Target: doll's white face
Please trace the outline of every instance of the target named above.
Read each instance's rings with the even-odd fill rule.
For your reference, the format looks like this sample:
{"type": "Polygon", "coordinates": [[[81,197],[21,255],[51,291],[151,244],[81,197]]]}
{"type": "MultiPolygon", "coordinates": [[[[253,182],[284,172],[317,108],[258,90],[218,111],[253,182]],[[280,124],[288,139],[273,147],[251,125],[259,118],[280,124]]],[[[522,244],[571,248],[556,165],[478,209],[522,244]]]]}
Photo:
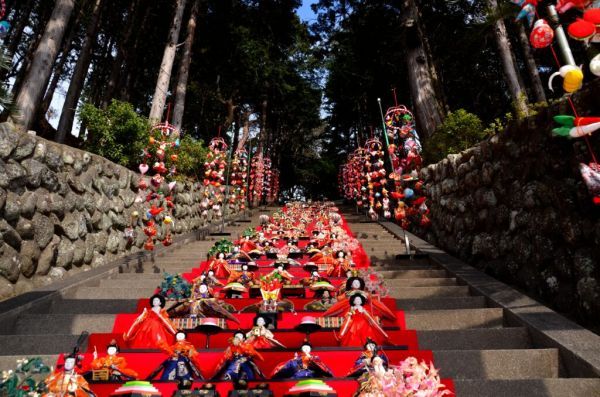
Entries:
{"type": "Polygon", "coordinates": [[[311,350],[311,347],[307,345],[303,345],[301,348],[301,351],[306,354],[310,354],[311,350]]]}
{"type": "Polygon", "coordinates": [[[225,255],[223,253],[219,253],[218,258],[220,259],[224,259],[225,255]]]}
{"type": "Polygon", "coordinates": [[[214,277],[214,270],[213,272],[212,270],[208,272],[208,276],[210,277],[214,277]]]}
{"type": "Polygon", "coordinates": [[[319,273],[317,271],[313,271],[312,274],[313,277],[319,277],[319,273]]]}
{"type": "Polygon", "coordinates": [[[356,306],[362,306],[362,299],[359,297],[355,297],[353,300],[353,305],[356,306]]]}
{"type": "Polygon", "coordinates": [[[109,346],[107,349],[107,353],[109,356],[113,356],[116,355],[117,352],[117,348],[114,346],[109,346]]]}
{"type": "Polygon", "coordinates": [[[159,307],[161,306],[161,302],[160,299],[155,297],[156,298],[153,298],[152,302],[152,306],[155,307],[159,307]]]}
{"type": "Polygon", "coordinates": [[[208,291],[208,287],[205,285],[200,285],[199,290],[200,293],[206,293],[208,291]]]}
{"type": "Polygon", "coordinates": [[[263,326],[265,325],[265,321],[264,318],[260,317],[257,320],[256,324],[259,326],[263,326]]]}
{"type": "Polygon", "coordinates": [[[322,297],[325,298],[329,298],[330,296],[329,290],[328,292],[327,290],[323,292],[322,297]]]}
{"type": "Polygon", "coordinates": [[[73,369],[75,366],[75,358],[70,357],[65,359],[64,368],[64,369],[68,371],[73,370],[73,369]]]}
{"type": "Polygon", "coordinates": [[[237,333],[234,335],[233,344],[236,346],[240,344],[243,340],[243,335],[239,333],[237,333]]]}
{"type": "Polygon", "coordinates": [[[359,280],[355,280],[351,283],[351,287],[354,289],[359,289],[360,287],[360,282],[359,280]]]}
{"type": "Polygon", "coordinates": [[[367,350],[370,351],[375,351],[376,349],[376,345],[373,343],[368,343],[366,346],[367,350]]]}
{"type": "Polygon", "coordinates": [[[247,271],[248,270],[248,266],[246,265],[242,265],[242,269],[243,271],[247,271]]]}
{"type": "Polygon", "coordinates": [[[352,272],[350,271],[349,270],[346,274],[347,278],[350,278],[352,276],[352,272]]]}
{"type": "Polygon", "coordinates": [[[280,272],[284,270],[284,267],[282,266],[278,266],[277,268],[280,272]]]}
{"type": "Polygon", "coordinates": [[[176,339],[177,341],[181,341],[185,340],[185,334],[181,332],[178,332],[176,335],[176,339]]]}
{"type": "Polygon", "coordinates": [[[343,258],[345,255],[345,253],[341,251],[338,253],[338,258],[343,258]]]}

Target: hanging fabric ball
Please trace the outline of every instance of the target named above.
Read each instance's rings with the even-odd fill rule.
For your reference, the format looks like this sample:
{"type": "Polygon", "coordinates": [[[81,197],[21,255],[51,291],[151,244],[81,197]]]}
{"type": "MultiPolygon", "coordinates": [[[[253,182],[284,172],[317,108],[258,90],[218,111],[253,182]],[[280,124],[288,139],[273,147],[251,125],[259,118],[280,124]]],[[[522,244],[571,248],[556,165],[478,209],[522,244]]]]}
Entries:
{"type": "Polygon", "coordinates": [[[600,54],[598,54],[591,60],[589,66],[590,72],[596,76],[600,76],[600,54]]]}
{"type": "Polygon", "coordinates": [[[414,191],[412,189],[408,188],[406,188],[403,193],[404,193],[405,198],[410,198],[414,195],[414,191]]]}
{"type": "Polygon", "coordinates": [[[551,45],[554,38],[554,31],[544,19],[540,19],[536,21],[530,35],[530,39],[531,45],[535,48],[543,48],[547,47],[551,45]]]}
{"type": "Polygon", "coordinates": [[[7,21],[1,21],[0,24],[0,38],[5,38],[8,33],[11,27],[10,23],[7,21]]]}
{"type": "Polygon", "coordinates": [[[584,41],[588,40],[595,35],[596,31],[596,26],[592,23],[582,19],[577,19],[577,21],[569,25],[568,29],[568,33],[570,37],[576,40],[584,41]]]}

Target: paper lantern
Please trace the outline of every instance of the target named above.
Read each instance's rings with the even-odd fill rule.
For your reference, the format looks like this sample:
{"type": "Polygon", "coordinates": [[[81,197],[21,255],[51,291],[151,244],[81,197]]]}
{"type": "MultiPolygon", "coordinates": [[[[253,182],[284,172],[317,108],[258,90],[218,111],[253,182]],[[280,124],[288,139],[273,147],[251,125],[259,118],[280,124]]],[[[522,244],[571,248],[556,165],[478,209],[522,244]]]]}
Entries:
{"type": "Polygon", "coordinates": [[[530,39],[531,45],[535,48],[544,48],[550,46],[554,38],[554,31],[545,20],[539,19],[534,25],[530,35],[530,39]]]}

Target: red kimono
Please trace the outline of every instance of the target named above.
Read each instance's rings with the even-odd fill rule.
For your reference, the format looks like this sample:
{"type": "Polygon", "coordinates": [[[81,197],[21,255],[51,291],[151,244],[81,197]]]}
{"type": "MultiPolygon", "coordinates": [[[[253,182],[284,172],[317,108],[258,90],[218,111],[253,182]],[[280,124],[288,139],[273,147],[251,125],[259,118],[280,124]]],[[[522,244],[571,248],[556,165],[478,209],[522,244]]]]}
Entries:
{"type": "Polygon", "coordinates": [[[230,276],[231,272],[228,265],[227,261],[225,259],[213,258],[209,263],[208,267],[208,271],[213,270],[216,278],[226,279],[230,276]]]}
{"type": "Polygon", "coordinates": [[[158,313],[145,308],[128,330],[123,336],[124,340],[130,348],[138,348],[142,349],[149,348],[156,348],[160,347],[159,340],[168,344],[173,344],[176,330],[171,322],[165,308],[158,313]]]}

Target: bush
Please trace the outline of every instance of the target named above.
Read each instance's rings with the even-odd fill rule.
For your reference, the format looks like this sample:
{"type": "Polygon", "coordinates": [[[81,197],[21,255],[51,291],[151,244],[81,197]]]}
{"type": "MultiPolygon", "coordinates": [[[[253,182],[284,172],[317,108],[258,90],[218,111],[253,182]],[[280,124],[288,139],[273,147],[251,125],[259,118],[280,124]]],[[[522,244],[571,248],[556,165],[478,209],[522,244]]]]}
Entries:
{"type": "Polygon", "coordinates": [[[197,140],[185,134],[180,141],[180,146],[178,154],[177,171],[178,176],[196,177],[200,180],[203,178],[197,176],[203,174],[204,164],[208,149],[204,146],[204,142],[201,140],[197,140]]]}
{"type": "Polygon", "coordinates": [[[485,129],[482,122],[477,115],[470,113],[463,109],[449,113],[447,117],[430,138],[425,141],[423,147],[423,153],[424,163],[429,164],[439,162],[449,154],[460,152],[471,147],[490,135],[491,129],[485,129]]]}
{"type": "Polygon", "coordinates": [[[136,171],[140,160],[140,155],[148,140],[150,125],[147,119],[137,114],[130,103],[113,100],[106,110],[99,109],[88,103],[83,105],[79,116],[86,126],[87,130],[87,137],[83,148],[131,169],[136,171]]]}

